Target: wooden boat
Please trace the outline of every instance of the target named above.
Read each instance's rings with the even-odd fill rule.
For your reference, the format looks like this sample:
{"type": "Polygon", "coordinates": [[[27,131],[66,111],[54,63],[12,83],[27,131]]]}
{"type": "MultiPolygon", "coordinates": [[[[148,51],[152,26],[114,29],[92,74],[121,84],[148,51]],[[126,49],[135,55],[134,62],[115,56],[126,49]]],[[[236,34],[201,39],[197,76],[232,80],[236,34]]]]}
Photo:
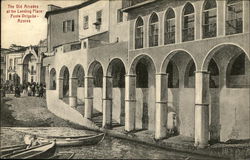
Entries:
{"type": "Polygon", "coordinates": [[[42,159],[50,157],[53,155],[54,155],[56,148],[56,143],[53,141],[54,142],[50,142],[46,143],[36,146],[26,149],[16,151],[12,153],[8,154],[5,155],[0,158],[3,159],[42,159]]]}
{"type": "Polygon", "coordinates": [[[6,154],[13,153],[13,152],[27,148],[28,145],[26,144],[19,144],[21,145],[16,145],[4,147],[0,148],[0,156],[2,156],[6,154]]]}
{"type": "Polygon", "coordinates": [[[85,136],[68,137],[52,137],[54,136],[43,138],[38,138],[40,142],[48,142],[54,140],[55,140],[57,146],[74,146],[89,145],[93,145],[97,144],[103,140],[106,134],[102,133],[101,134],[85,136]]]}

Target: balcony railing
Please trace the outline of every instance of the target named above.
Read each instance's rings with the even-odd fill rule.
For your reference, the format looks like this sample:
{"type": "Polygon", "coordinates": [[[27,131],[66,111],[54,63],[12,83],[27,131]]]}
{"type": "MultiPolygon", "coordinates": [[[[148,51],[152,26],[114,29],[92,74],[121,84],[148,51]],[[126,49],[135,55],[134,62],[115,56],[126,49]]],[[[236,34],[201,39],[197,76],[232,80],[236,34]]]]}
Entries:
{"type": "Polygon", "coordinates": [[[183,42],[187,41],[191,41],[194,40],[194,28],[184,28],[182,31],[182,40],[183,42]]]}
{"type": "Polygon", "coordinates": [[[174,31],[172,32],[166,32],[164,35],[164,44],[171,44],[175,43],[175,32],[174,31]]]}
{"type": "Polygon", "coordinates": [[[215,28],[217,28],[216,23],[211,23],[209,24],[204,24],[203,27],[203,38],[206,38],[215,37],[217,33],[217,29],[215,28]]]}
{"type": "Polygon", "coordinates": [[[243,31],[243,23],[242,18],[237,18],[239,19],[227,20],[226,23],[226,35],[236,34],[238,33],[242,33],[243,31]]]}

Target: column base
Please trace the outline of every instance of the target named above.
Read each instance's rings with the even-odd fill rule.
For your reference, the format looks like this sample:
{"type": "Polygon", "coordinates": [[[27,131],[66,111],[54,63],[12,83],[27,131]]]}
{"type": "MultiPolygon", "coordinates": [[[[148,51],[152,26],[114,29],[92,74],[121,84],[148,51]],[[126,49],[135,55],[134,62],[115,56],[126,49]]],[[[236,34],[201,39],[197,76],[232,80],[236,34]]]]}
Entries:
{"type": "Polygon", "coordinates": [[[125,100],[125,131],[129,131],[128,132],[135,130],[135,112],[136,100],[125,100]]]}
{"type": "Polygon", "coordinates": [[[93,108],[93,98],[85,98],[85,110],[84,117],[88,119],[91,119],[92,118],[93,108]]]}
{"type": "Polygon", "coordinates": [[[207,143],[198,143],[198,142],[193,145],[196,147],[202,149],[208,147],[210,145],[207,143]]]}
{"type": "Polygon", "coordinates": [[[156,118],[155,135],[155,139],[157,140],[165,138],[167,135],[167,123],[166,116],[167,118],[166,114],[167,112],[166,110],[167,106],[167,102],[156,102],[156,118]]]}
{"type": "Polygon", "coordinates": [[[103,99],[103,118],[102,127],[108,129],[112,128],[112,99],[103,99]]]}

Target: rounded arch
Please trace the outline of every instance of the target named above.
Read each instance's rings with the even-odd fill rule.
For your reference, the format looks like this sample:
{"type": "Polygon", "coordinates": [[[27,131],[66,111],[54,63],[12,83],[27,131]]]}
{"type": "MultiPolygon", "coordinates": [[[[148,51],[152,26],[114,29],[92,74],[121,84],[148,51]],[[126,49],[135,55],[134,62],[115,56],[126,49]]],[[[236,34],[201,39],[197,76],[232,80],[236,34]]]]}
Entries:
{"type": "Polygon", "coordinates": [[[135,19],[134,30],[134,42],[135,40],[134,45],[135,49],[139,48],[143,48],[144,38],[144,21],[142,17],[143,16],[138,16],[136,20],[135,19]]]}
{"type": "Polygon", "coordinates": [[[215,0],[205,0],[203,3],[203,10],[207,10],[210,9],[218,7],[217,6],[217,1],[215,0]]]}
{"type": "Polygon", "coordinates": [[[27,49],[22,59],[22,63],[24,64],[27,59],[31,56],[33,55],[36,59],[38,63],[39,59],[35,51],[33,50],[35,49],[29,49],[28,51],[27,49]]]}
{"type": "Polygon", "coordinates": [[[120,65],[124,66],[125,72],[126,73],[127,73],[124,61],[122,59],[118,58],[113,58],[112,60],[111,58],[110,64],[109,62],[108,67],[106,73],[107,76],[112,76],[112,65],[120,64],[120,65]]]}
{"type": "Polygon", "coordinates": [[[190,14],[195,13],[195,9],[194,5],[190,2],[186,2],[186,3],[183,7],[182,11],[182,15],[186,15],[190,14]]]}
{"type": "Polygon", "coordinates": [[[152,23],[159,22],[159,16],[156,12],[152,12],[150,15],[149,20],[149,24],[152,23]]]}
{"type": "Polygon", "coordinates": [[[250,58],[246,51],[245,52],[244,48],[237,44],[233,43],[222,43],[220,44],[219,44],[215,46],[211,49],[209,51],[203,60],[201,68],[201,70],[207,71],[208,70],[208,66],[210,61],[215,54],[217,52],[225,47],[229,47],[229,46],[238,48],[242,50],[246,55],[248,58],[249,61],[250,59],[250,58]]]}
{"type": "Polygon", "coordinates": [[[94,86],[97,87],[102,87],[103,83],[103,69],[102,64],[98,61],[95,60],[95,61],[90,64],[88,68],[88,76],[93,77],[94,79],[94,86]]]}
{"type": "Polygon", "coordinates": [[[50,88],[51,90],[55,90],[56,88],[56,72],[55,68],[52,68],[50,71],[50,88]]]}
{"type": "Polygon", "coordinates": [[[69,72],[68,67],[64,65],[65,66],[62,66],[59,73],[59,77],[63,77],[66,70],[69,74],[69,72]]]}
{"type": "Polygon", "coordinates": [[[175,18],[176,12],[174,8],[172,7],[168,7],[165,11],[164,16],[164,20],[172,18],[175,18]]]}
{"type": "Polygon", "coordinates": [[[81,64],[77,64],[77,66],[76,64],[72,73],[72,77],[79,79],[78,80],[78,87],[84,87],[84,80],[85,74],[83,66],[81,64]]]}
{"type": "Polygon", "coordinates": [[[174,50],[172,51],[168,54],[167,55],[162,62],[160,69],[160,73],[165,73],[166,70],[169,62],[172,58],[172,57],[178,53],[185,53],[189,55],[194,62],[195,66],[195,68],[197,68],[197,64],[195,58],[191,55],[193,54],[190,54],[187,50],[183,50],[183,49],[181,50],[174,50]]]}
{"type": "Polygon", "coordinates": [[[155,63],[153,59],[150,55],[145,54],[141,54],[137,56],[133,58],[133,59],[129,67],[128,74],[130,74],[135,75],[136,73],[136,66],[138,62],[142,59],[144,59],[148,62],[149,62],[150,65],[152,65],[152,68],[155,72],[156,70],[155,63]]]}
{"type": "Polygon", "coordinates": [[[186,67],[184,80],[184,87],[187,88],[194,88],[195,86],[195,77],[194,79],[195,75],[195,71],[196,69],[195,64],[193,60],[194,59],[190,59],[190,60],[187,65],[186,67]]]}

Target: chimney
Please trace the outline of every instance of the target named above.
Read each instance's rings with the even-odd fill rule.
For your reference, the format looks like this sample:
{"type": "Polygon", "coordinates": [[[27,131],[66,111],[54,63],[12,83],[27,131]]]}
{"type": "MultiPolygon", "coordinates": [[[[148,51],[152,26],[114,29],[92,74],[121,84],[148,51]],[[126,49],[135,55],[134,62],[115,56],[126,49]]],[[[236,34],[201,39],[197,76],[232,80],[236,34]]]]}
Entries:
{"type": "Polygon", "coordinates": [[[61,7],[50,4],[48,6],[48,11],[51,11],[56,10],[61,8],[61,7]]]}

